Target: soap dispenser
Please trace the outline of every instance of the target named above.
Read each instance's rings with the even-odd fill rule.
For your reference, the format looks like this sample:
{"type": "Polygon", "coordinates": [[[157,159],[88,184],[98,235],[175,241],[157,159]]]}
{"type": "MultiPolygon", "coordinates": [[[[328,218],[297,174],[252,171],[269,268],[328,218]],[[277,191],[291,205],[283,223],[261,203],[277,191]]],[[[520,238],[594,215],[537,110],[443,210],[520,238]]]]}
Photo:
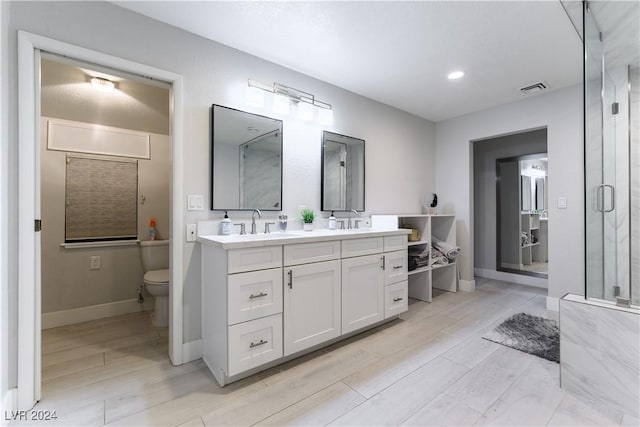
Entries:
{"type": "Polygon", "coordinates": [[[225,211],[225,214],[223,219],[221,223],[221,234],[224,235],[230,235],[232,226],[231,221],[228,216],[227,211],[225,211]]]}
{"type": "Polygon", "coordinates": [[[328,228],[331,230],[335,230],[336,228],[336,219],[334,215],[334,211],[331,211],[331,214],[328,220],[328,228]]]}

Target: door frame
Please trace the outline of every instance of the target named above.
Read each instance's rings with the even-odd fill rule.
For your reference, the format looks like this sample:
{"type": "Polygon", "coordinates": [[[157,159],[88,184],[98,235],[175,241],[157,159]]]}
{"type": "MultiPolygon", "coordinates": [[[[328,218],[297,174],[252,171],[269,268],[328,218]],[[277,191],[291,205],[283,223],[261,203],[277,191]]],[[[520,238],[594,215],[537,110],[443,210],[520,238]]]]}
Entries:
{"type": "Polygon", "coordinates": [[[41,321],[40,304],[41,290],[40,235],[34,231],[34,221],[40,218],[40,185],[39,181],[40,165],[40,105],[39,52],[44,51],[164,81],[171,85],[170,98],[170,134],[172,145],[171,212],[170,237],[171,241],[171,284],[169,299],[169,356],[172,364],[180,365],[183,361],[183,216],[183,77],[178,74],[24,31],[18,31],[18,260],[18,310],[17,405],[19,410],[29,410],[40,398],[41,375],[40,368],[41,346],[41,321]]]}

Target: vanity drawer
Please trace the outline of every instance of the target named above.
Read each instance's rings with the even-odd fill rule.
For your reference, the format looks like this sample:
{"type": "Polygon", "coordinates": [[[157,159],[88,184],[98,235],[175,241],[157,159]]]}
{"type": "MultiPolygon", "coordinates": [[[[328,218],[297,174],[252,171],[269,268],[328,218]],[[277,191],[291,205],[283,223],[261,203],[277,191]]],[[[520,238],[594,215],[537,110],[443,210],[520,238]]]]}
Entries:
{"type": "Polygon", "coordinates": [[[228,276],[228,324],[230,325],[255,319],[282,312],[282,268],[277,268],[266,270],[234,274],[228,276]]]}
{"type": "Polygon", "coordinates": [[[408,252],[405,248],[405,250],[384,253],[384,263],[385,285],[393,284],[394,283],[407,280],[408,276],[408,252]]]}
{"type": "Polygon", "coordinates": [[[340,241],[336,240],[337,241],[328,241],[308,243],[293,244],[284,246],[284,266],[290,266],[325,261],[340,259],[340,241]]]}
{"type": "Polygon", "coordinates": [[[385,319],[399,314],[408,310],[408,280],[394,284],[385,286],[384,291],[385,295],[384,298],[384,317],[385,319]]]}
{"type": "Polygon", "coordinates": [[[280,267],[282,266],[282,246],[270,246],[264,247],[233,249],[228,251],[228,274],[250,271],[280,267]]]}
{"type": "Polygon", "coordinates": [[[407,235],[395,235],[393,236],[388,236],[384,237],[384,251],[387,252],[394,251],[403,250],[407,249],[407,235]]]}
{"type": "Polygon", "coordinates": [[[346,258],[358,256],[377,254],[383,252],[383,244],[384,240],[383,237],[376,237],[372,238],[364,238],[348,239],[342,240],[342,258],[346,258]]]}
{"type": "Polygon", "coordinates": [[[228,329],[228,376],[232,376],[277,359],[283,356],[282,327],[282,313],[251,321],[231,326],[228,329]]]}

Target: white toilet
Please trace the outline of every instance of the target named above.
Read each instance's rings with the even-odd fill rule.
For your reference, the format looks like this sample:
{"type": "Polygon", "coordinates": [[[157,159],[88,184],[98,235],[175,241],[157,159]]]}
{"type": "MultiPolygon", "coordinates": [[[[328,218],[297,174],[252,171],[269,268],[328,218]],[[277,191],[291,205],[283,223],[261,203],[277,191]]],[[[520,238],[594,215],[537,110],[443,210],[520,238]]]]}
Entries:
{"type": "Polygon", "coordinates": [[[169,271],[169,240],[140,241],[142,263],[145,274],[143,280],[144,286],[150,294],[154,297],[155,301],[154,313],[152,315],[152,322],[154,326],[161,327],[168,327],[168,304],[170,272],[169,271]]]}

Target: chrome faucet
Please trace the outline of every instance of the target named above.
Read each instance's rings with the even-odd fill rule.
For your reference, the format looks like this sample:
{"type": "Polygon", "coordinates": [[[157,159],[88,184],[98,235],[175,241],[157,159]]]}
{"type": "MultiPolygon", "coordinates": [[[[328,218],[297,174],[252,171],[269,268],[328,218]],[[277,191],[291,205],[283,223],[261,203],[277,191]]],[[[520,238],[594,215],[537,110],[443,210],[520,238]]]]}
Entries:
{"type": "Polygon", "coordinates": [[[261,211],[258,209],[254,209],[252,213],[251,233],[252,234],[257,234],[256,228],[256,224],[255,219],[256,221],[255,215],[257,214],[259,219],[260,217],[261,219],[261,211]]]}
{"type": "MultiPolygon", "coordinates": [[[[352,229],[352,213],[355,213],[356,216],[359,216],[359,214],[357,210],[353,209],[350,212],[348,222],[347,229],[352,229]]],[[[357,222],[356,224],[356,228],[358,228],[357,226],[357,222]]]]}

